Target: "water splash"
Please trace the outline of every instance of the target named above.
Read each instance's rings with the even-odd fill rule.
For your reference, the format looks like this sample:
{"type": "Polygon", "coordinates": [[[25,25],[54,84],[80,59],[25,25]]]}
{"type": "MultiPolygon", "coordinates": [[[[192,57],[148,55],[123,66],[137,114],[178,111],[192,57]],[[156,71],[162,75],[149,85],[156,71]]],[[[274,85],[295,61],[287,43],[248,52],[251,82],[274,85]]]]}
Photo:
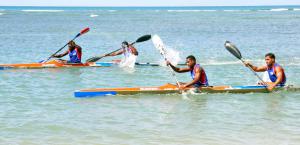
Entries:
{"type": "Polygon", "coordinates": [[[97,17],[99,16],[95,14],[91,14],[90,17],[93,18],[93,17],[97,17]]]}
{"type": "Polygon", "coordinates": [[[40,9],[42,10],[34,9],[25,9],[27,10],[22,10],[20,11],[27,12],[64,12],[64,10],[48,10],[40,9]]]}
{"type": "MultiPolygon", "coordinates": [[[[168,61],[170,61],[173,65],[177,65],[181,60],[180,56],[180,52],[176,50],[173,48],[166,46],[165,50],[165,54],[168,61]]],[[[162,66],[166,66],[165,60],[163,59],[160,60],[160,65],[162,66]]]]}
{"type": "Polygon", "coordinates": [[[121,61],[119,65],[119,67],[123,67],[134,68],[136,62],[137,56],[133,55],[129,55],[128,57],[124,57],[121,61]]]}
{"type": "Polygon", "coordinates": [[[182,99],[185,100],[191,100],[188,96],[188,92],[183,91],[182,94],[182,99]]]}

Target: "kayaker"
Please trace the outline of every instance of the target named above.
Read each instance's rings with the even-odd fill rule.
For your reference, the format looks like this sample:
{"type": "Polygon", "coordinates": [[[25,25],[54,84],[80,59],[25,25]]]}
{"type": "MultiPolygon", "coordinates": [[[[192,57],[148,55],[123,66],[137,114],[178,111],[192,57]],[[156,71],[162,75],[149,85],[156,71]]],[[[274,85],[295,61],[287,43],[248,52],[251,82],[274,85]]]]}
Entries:
{"type": "Polygon", "coordinates": [[[63,53],[62,54],[58,54],[51,57],[58,58],[60,58],[65,56],[69,54],[69,56],[70,60],[66,61],[68,60],[58,60],[62,63],[81,63],[82,52],[82,48],[73,41],[70,41],[68,44],[69,49],[63,53]]]}
{"type": "Polygon", "coordinates": [[[275,62],[275,55],[272,53],[267,53],[265,56],[265,60],[266,64],[265,66],[261,66],[259,67],[255,66],[248,62],[245,63],[245,65],[250,67],[256,72],[263,72],[267,71],[267,72],[269,76],[269,80],[270,78],[271,82],[265,82],[268,86],[268,90],[271,91],[277,86],[284,86],[286,82],[286,76],[284,70],[279,64],[275,62]]]}
{"type": "Polygon", "coordinates": [[[193,80],[191,82],[187,83],[180,83],[181,90],[182,89],[189,87],[197,87],[195,88],[201,87],[208,86],[208,80],[204,68],[200,66],[201,65],[196,63],[196,58],[192,55],[191,55],[186,58],[186,63],[188,67],[184,68],[180,68],[176,67],[173,65],[168,61],[167,60],[167,65],[171,66],[172,69],[176,72],[181,73],[186,72],[190,72],[191,76],[193,80]]]}
{"type": "Polygon", "coordinates": [[[112,56],[114,56],[124,54],[124,57],[119,64],[122,67],[126,67],[124,66],[130,67],[134,67],[138,54],[138,52],[136,48],[132,45],[127,42],[128,41],[123,41],[121,45],[121,46],[120,50],[119,50],[115,52],[104,55],[103,57],[112,56]]]}
{"type": "Polygon", "coordinates": [[[128,56],[133,55],[137,56],[138,55],[138,51],[137,50],[134,46],[130,44],[126,41],[123,41],[121,45],[121,48],[119,50],[112,53],[107,54],[102,57],[113,56],[124,54],[125,57],[130,57],[128,56]]]}

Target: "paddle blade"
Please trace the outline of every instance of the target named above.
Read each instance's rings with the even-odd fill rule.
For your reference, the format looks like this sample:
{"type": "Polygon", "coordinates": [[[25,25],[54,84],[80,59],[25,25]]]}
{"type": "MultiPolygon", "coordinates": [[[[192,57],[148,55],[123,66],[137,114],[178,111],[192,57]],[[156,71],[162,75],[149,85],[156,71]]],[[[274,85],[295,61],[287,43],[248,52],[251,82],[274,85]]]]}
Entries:
{"type": "Polygon", "coordinates": [[[86,27],[88,28],[84,28],[86,29],[81,30],[81,32],[76,35],[74,39],[82,35],[83,34],[87,33],[90,29],[91,28],[86,27]]]}
{"type": "Polygon", "coordinates": [[[237,58],[240,59],[242,59],[242,56],[238,48],[233,44],[229,41],[226,41],[224,45],[227,50],[233,55],[237,58]]]}
{"type": "Polygon", "coordinates": [[[135,43],[143,42],[151,39],[151,35],[145,35],[143,36],[142,36],[135,41],[135,43]]]}
{"type": "Polygon", "coordinates": [[[103,57],[97,56],[93,57],[92,57],[86,60],[86,62],[95,62],[101,59],[103,57]]]}
{"type": "Polygon", "coordinates": [[[88,28],[83,29],[80,33],[81,35],[86,33],[89,32],[90,28],[86,27],[88,28]]]}

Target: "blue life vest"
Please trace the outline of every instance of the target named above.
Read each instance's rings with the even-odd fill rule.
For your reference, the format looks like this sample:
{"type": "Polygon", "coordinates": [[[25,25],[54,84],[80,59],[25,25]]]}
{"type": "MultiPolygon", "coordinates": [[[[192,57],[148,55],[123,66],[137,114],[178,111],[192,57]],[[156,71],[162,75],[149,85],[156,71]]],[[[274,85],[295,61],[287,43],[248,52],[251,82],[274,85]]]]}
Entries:
{"type": "MultiPolygon", "coordinates": [[[[204,69],[202,67],[202,70],[200,76],[200,80],[196,83],[194,85],[195,87],[208,86],[209,86],[207,77],[204,69]]],[[[196,68],[200,68],[200,65],[198,64],[196,64],[193,69],[193,70],[190,71],[191,76],[194,81],[195,78],[195,70],[196,68]]]]}
{"type": "Polygon", "coordinates": [[[81,63],[81,53],[79,52],[77,46],[74,50],[70,51],[69,50],[69,54],[70,60],[67,62],[74,63],[81,63]]]}
{"type": "Polygon", "coordinates": [[[281,82],[277,85],[284,86],[286,81],[286,77],[284,71],[284,70],[279,64],[275,63],[273,67],[269,68],[269,66],[267,71],[269,76],[269,77],[272,82],[276,82],[277,78],[275,71],[276,67],[281,67],[283,72],[282,75],[283,75],[282,78],[282,82],[281,82]]]}

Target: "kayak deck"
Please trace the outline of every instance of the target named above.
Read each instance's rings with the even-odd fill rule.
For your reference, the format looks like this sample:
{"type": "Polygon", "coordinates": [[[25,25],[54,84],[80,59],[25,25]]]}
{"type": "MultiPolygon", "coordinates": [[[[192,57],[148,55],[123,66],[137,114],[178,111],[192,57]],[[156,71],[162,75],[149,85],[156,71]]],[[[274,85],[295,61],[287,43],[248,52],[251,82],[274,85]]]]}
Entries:
{"type": "MultiPolygon", "coordinates": [[[[165,85],[157,87],[145,87],[125,88],[103,88],[89,89],[85,89],[77,91],[74,92],[74,96],[77,97],[92,97],[99,96],[118,95],[122,95],[145,94],[162,94],[179,93],[181,92],[176,85],[170,84],[165,84],[165,85]]],[[[207,87],[202,87],[198,89],[186,89],[188,90],[192,90],[197,93],[249,93],[253,92],[258,93],[267,93],[269,92],[266,88],[265,86],[211,86],[207,87]]],[[[283,90],[300,91],[300,88],[282,87],[278,87],[274,89],[277,90],[283,90]]]]}

